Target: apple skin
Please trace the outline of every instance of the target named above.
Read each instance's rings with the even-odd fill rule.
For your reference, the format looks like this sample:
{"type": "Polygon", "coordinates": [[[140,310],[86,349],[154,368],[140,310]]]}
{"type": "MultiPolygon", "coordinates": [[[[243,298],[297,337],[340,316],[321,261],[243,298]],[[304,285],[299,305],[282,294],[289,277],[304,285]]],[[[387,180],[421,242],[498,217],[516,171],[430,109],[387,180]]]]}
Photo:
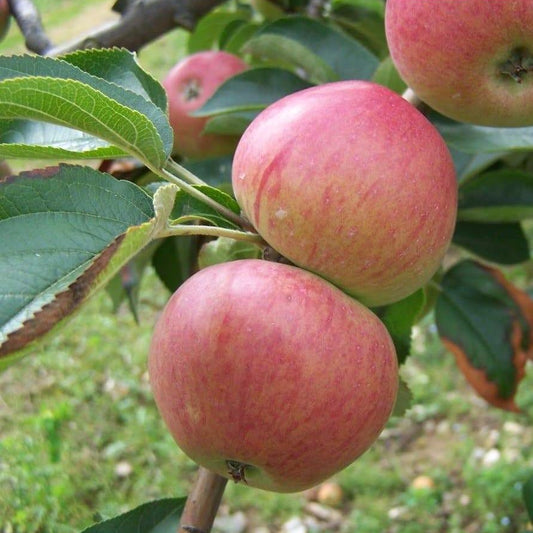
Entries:
{"type": "MultiPolygon", "coordinates": [[[[441,113],[456,120],[480,125],[506,127],[533,125],[533,72],[523,72],[518,76],[522,78],[521,84],[509,74],[502,73],[502,66],[520,49],[524,54],[523,62],[533,64],[533,3],[529,0],[387,0],[385,20],[387,39],[392,59],[405,82],[411,87],[420,99],[441,113]]],[[[510,70],[508,64],[503,70],[510,70]]]]}
{"type": "Polygon", "coordinates": [[[10,10],[8,0],[0,0],[0,41],[4,38],[8,31],[10,24],[10,10]]]}
{"type": "Polygon", "coordinates": [[[174,139],[173,152],[190,159],[196,159],[226,155],[233,152],[238,141],[238,136],[231,135],[205,134],[203,131],[209,117],[195,117],[190,114],[202,107],[224,81],[248,68],[247,64],[237,56],[223,51],[202,51],[188,56],[176,64],[168,73],[162,83],[168,97],[169,120],[174,132],[174,139]]]}
{"type": "Polygon", "coordinates": [[[149,372],[152,389],[159,411],[178,445],[192,459],[209,470],[231,479],[226,460],[246,464],[243,481],[251,486],[278,492],[300,491],[320,483],[355,460],[376,440],[393,410],[398,386],[397,356],[388,331],[372,312],[323,279],[296,267],[257,259],[245,259],[207,267],[188,279],[172,296],[157,322],[150,349],[149,372]]]}
{"type": "Polygon", "coordinates": [[[438,268],[452,238],[457,208],[457,187],[454,166],[448,150],[438,131],[417,109],[389,89],[373,83],[360,81],[342,81],[318,86],[284,97],[260,113],[243,134],[235,152],[232,171],[233,190],[244,214],[269,245],[296,265],[319,274],[369,306],[380,306],[402,299],[425,284],[438,268]]]}

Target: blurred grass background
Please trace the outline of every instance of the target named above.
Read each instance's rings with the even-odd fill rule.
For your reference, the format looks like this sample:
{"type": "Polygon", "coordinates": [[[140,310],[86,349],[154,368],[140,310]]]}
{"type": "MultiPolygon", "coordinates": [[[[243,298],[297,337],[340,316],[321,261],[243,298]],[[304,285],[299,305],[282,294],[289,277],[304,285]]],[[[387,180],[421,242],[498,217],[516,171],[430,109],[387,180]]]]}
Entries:
{"type": "MultiPolygon", "coordinates": [[[[0,375],[0,532],[5,533],[70,533],[81,530],[96,521],[120,513],[151,499],[185,495],[194,477],[196,466],[180,452],[164,428],[153,403],[147,379],[146,361],[152,328],[157,314],[169,296],[151,271],[143,281],[138,326],[125,305],[114,315],[111,301],[105,292],[96,296],[57,337],[0,375]]],[[[401,371],[413,393],[413,404],[404,418],[392,419],[373,449],[333,480],[342,488],[342,501],[321,505],[338,524],[334,529],[316,517],[316,491],[292,495],[276,495],[229,483],[219,515],[231,519],[243,511],[248,532],[290,531],[289,524],[301,523],[302,531],[321,531],[413,533],[517,533],[531,529],[522,501],[521,485],[533,472],[533,431],[530,424],[533,413],[533,375],[521,385],[518,401],[524,414],[503,413],[490,407],[474,395],[457,370],[452,356],[441,347],[430,315],[414,333],[413,354],[401,371]]],[[[65,42],[114,17],[110,10],[113,1],[36,0],[53,41],[65,42]]],[[[184,53],[185,33],[176,30],[141,51],[139,62],[159,80],[184,53]]],[[[0,45],[0,54],[24,51],[14,23],[6,39],[0,45]]],[[[235,520],[226,525],[219,521],[218,531],[238,531],[235,520]]],[[[31,161],[22,164],[32,168],[40,163],[31,161]]]]}

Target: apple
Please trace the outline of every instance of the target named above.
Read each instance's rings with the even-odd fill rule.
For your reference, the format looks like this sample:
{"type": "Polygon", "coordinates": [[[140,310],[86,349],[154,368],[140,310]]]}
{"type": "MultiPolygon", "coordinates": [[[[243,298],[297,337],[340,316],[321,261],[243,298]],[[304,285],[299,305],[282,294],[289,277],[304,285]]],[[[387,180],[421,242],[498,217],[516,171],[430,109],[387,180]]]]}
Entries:
{"type": "Polygon", "coordinates": [[[393,410],[398,386],[397,358],[390,336],[381,321],[369,310],[323,279],[297,267],[256,259],[244,259],[207,267],[192,276],[173,294],[157,322],[150,347],[149,368],[150,381],[157,406],[177,444],[194,461],[215,473],[263,489],[281,492],[300,491],[320,483],[355,460],[376,440],[393,410]]]}
{"type": "Polygon", "coordinates": [[[392,59],[405,82],[411,87],[420,99],[439,112],[455,120],[488,126],[508,127],[533,125],[533,3],[529,0],[387,0],[385,18],[387,39],[392,59]]]}
{"type": "Polygon", "coordinates": [[[10,22],[10,10],[8,0],[0,0],[0,40],[4,38],[9,28],[10,22]]]}
{"type": "Polygon", "coordinates": [[[245,70],[248,66],[243,60],[232,54],[222,51],[202,51],[188,56],[176,64],[168,73],[162,83],[167,95],[168,103],[169,120],[174,132],[173,152],[187,158],[196,159],[226,155],[232,153],[238,141],[238,136],[232,135],[210,134],[204,133],[204,129],[209,117],[197,117],[190,114],[201,108],[204,104],[227,79],[245,70]]]}
{"type": "Polygon", "coordinates": [[[457,208],[457,187],[454,166],[448,150],[438,131],[417,109],[391,90],[371,82],[343,81],[318,86],[289,95],[269,106],[258,115],[243,134],[236,149],[232,169],[232,183],[236,198],[244,214],[269,245],[296,265],[319,274],[369,306],[380,306],[399,300],[425,284],[438,268],[452,238],[457,208]]]}

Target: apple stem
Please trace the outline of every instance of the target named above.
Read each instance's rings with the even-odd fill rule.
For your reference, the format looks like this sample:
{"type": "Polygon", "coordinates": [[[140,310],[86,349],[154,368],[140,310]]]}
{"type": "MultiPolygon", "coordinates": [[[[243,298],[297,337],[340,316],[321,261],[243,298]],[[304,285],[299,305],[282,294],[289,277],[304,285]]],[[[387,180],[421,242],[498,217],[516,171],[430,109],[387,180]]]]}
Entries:
{"type": "Polygon", "coordinates": [[[179,529],[177,533],[209,533],[212,527],[227,483],[227,479],[200,466],[197,477],[188,497],[181,517],[179,529]]]}
{"type": "Polygon", "coordinates": [[[404,92],[402,95],[402,99],[403,98],[414,106],[414,107],[419,108],[424,104],[412,89],[408,87],[404,92]]]}
{"type": "Polygon", "coordinates": [[[226,207],[220,204],[195,187],[194,185],[207,185],[192,173],[180,165],[174,162],[170,163],[170,159],[162,169],[155,169],[156,173],[168,181],[174,184],[191,196],[202,202],[216,211],[235,224],[246,230],[255,231],[249,222],[226,207]]]}
{"type": "Polygon", "coordinates": [[[182,178],[184,180],[193,185],[208,185],[206,183],[193,173],[172,159],[169,159],[166,165],[166,168],[182,178]]]}
{"type": "Polygon", "coordinates": [[[169,225],[156,236],[161,237],[195,235],[201,235],[217,237],[227,237],[233,239],[252,243],[261,248],[265,248],[267,244],[259,234],[214,226],[191,224],[179,224],[175,225],[169,225]]]}

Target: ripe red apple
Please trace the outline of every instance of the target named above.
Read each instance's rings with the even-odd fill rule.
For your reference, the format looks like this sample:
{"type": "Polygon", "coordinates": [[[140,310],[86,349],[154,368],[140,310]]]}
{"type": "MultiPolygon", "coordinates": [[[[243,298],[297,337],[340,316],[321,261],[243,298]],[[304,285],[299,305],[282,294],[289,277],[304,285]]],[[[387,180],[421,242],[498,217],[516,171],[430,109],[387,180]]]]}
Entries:
{"type": "Polygon", "coordinates": [[[369,82],[345,81],[317,86],[285,97],[264,110],[245,131],[237,147],[233,161],[232,180],[236,197],[244,213],[256,229],[273,248],[298,266],[317,273],[368,305],[375,306],[391,303],[408,295],[426,283],[438,268],[452,236],[456,214],[457,190],[454,166],[446,145],[433,125],[413,106],[387,88],[369,82]]]}
{"type": "Polygon", "coordinates": [[[283,492],[299,491],[316,485],[355,460],[375,441],[389,417],[395,401],[398,383],[396,353],[387,330],[372,312],[324,280],[299,268],[278,263],[251,259],[218,264],[200,271],[186,281],[172,296],[157,323],[150,350],[149,368],[151,385],[159,411],[177,443],[190,458],[212,471],[262,489],[283,492]]]}
{"type": "Polygon", "coordinates": [[[456,120],[483,125],[504,127],[533,125],[533,3],[529,0],[386,0],[386,33],[392,59],[404,80],[424,102],[441,113],[456,120]]]}
{"type": "Polygon", "coordinates": [[[9,28],[10,22],[10,10],[8,0],[0,0],[0,40],[4,38],[9,28]]]}
{"type": "Polygon", "coordinates": [[[203,51],[188,56],[178,63],[171,69],[162,83],[167,94],[169,109],[169,118],[174,134],[174,152],[184,157],[195,159],[209,157],[221,156],[232,153],[238,141],[238,136],[230,135],[208,134],[203,132],[209,117],[195,117],[190,114],[202,107],[224,81],[247,68],[247,64],[237,56],[223,51],[203,51]]]}

